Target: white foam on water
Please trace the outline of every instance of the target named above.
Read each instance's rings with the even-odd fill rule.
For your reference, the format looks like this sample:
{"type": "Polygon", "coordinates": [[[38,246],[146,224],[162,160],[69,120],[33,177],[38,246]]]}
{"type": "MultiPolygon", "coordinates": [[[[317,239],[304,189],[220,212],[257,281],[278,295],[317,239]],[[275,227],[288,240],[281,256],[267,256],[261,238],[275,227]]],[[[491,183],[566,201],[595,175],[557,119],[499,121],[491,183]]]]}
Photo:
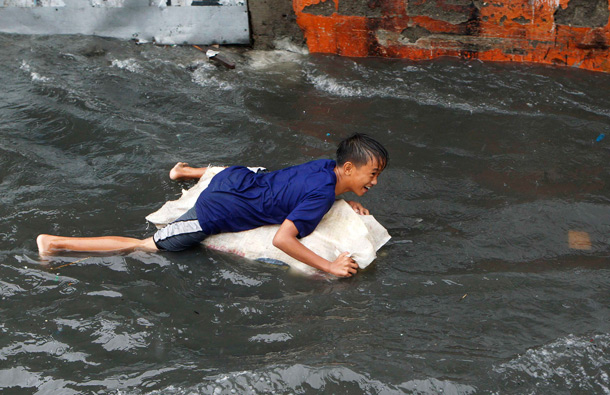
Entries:
{"type": "Polygon", "coordinates": [[[496,112],[503,113],[500,109],[489,106],[483,106],[473,105],[465,101],[461,101],[456,97],[450,97],[432,92],[421,92],[419,93],[411,91],[406,87],[401,88],[401,84],[380,84],[376,87],[372,87],[354,80],[350,81],[340,81],[332,77],[325,75],[315,75],[312,73],[307,73],[307,77],[314,87],[319,90],[335,96],[343,97],[384,98],[402,99],[411,100],[421,105],[426,105],[461,110],[468,113],[491,112],[496,112]]]}
{"type": "Polygon", "coordinates": [[[143,71],[142,67],[138,64],[136,60],[132,58],[129,59],[121,60],[116,59],[112,60],[111,65],[113,67],[119,68],[120,69],[129,71],[135,73],[140,73],[143,71]]]}
{"type": "MultiPolygon", "coordinates": [[[[466,100],[459,92],[449,93],[434,89],[430,90],[422,90],[420,86],[429,78],[426,69],[415,66],[407,66],[401,70],[385,73],[371,70],[358,62],[347,66],[345,73],[333,75],[323,74],[315,69],[306,70],[305,74],[308,81],[318,90],[333,96],[351,98],[382,98],[408,100],[423,106],[439,107],[454,110],[458,110],[468,114],[481,113],[494,113],[512,115],[541,116],[541,114],[525,110],[512,109],[504,103],[493,104],[486,101],[466,100]],[[373,75],[381,79],[378,83],[372,84],[367,81],[373,75]],[[410,78],[404,73],[417,74],[410,78]]],[[[451,81],[439,79],[442,83],[451,84],[451,81]]]]}
{"type": "Polygon", "coordinates": [[[189,63],[182,63],[171,61],[165,60],[153,59],[152,62],[164,65],[178,68],[182,70],[205,72],[216,70],[218,68],[210,60],[206,59],[200,59],[193,61],[189,63]]]}
{"type": "Polygon", "coordinates": [[[308,55],[309,53],[308,49],[304,46],[300,46],[296,44],[288,37],[278,39],[273,41],[274,47],[278,50],[291,52],[303,55],[308,55]]]}
{"type": "Polygon", "coordinates": [[[248,59],[247,63],[249,68],[256,70],[266,69],[267,68],[278,65],[289,66],[300,69],[303,55],[299,53],[283,50],[272,50],[268,51],[254,50],[246,53],[245,55],[248,59]]]}
{"type": "Polygon", "coordinates": [[[47,82],[51,80],[50,78],[43,76],[38,73],[34,72],[32,72],[31,75],[32,81],[39,82],[47,82]]]}
{"type": "Polygon", "coordinates": [[[217,89],[223,91],[230,91],[235,89],[234,85],[227,81],[223,81],[215,76],[209,74],[207,70],[199,68],[192,73],[192,81],[198,85],[202,87],[207,88],[217,89]]]}
{"type": "Polygon", "coordinates": [[[31,66],[26,62],[22,60],[22,65],[21,63],[20,69],[29,73],[32,80],[32,81],[37,82],[46,82],[51,81],[51,78],[43,76],[40,74],[36,72],[31,70],[31,66]]]}
{"type": "Polygon", "coordinates": [[[345,83],[339,81],[334,78],[324,75],[308,75],[308,78],[313,85],[319,90],[330,94],[342,97],[372,97],[377,95],[377,93],[370,89],[364,89],[353,84],[345,83]]]}
{"type": "Polygon", "coordinates": [[[100,296],[114,298],[119,298],[123,296],[120,292],[111,291],[105,290],[107,291],[98,291],[88,292],[87,295],[92,296],[100,296]]]}
{"type": "Polygon", "coordinates": [[[580,336],[570,335],[543,346],[529,350],[524,354],[506,363],[494,368],[495,372],[502,374],[506,380],[530,381],[534,379],[536,387],[544,391],[560,388],[599,393],[610,394],[610,381],[608,374],[610,367],[610,333],[591,336],[580,336]],[[527,376],[522,380],[522,376],[527,376]]]}
{"type": "Polygon", "coordinates": [[[250,69],[259,70],[279,65],[286,67],[294,68],[296,70],[300,70],[305,59],[305,56],[309,54],[307,48],[299,46],[294,43],[289,39],[285,38],[274,41],[275,50],[254,50],[248,51],[243,55],[248,58],[247,65],[250,69]]]}
{"type": "Polygon", "coordinates": [[[285,342],[292,339],[291,335],[287,333],[273,333],[269,334],[260,334],[249,338],[250,342],[273,343],[278,342],[285,342]]]}

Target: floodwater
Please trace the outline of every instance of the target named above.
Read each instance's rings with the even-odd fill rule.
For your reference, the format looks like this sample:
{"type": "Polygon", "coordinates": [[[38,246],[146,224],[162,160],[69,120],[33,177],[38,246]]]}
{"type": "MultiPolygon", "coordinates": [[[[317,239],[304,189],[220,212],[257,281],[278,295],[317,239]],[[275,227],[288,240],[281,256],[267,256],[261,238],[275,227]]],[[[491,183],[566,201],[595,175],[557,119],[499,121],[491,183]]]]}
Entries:
{"type": "Polygon", "coordinates": [[[377,394],[549,394],[610,393],[610,76],[571,69],[442,59],[430,63],[308,55],[293,49],[268,52],[232,50],[238,66],[233,71],[214,65],[193,47],[165,48],[91,37],[32,37],[0,35],[0,184],[0,389],[3,393],[68,394],[366,393],[377,394]],[[393,236],[370,268],[347,280],[298,275],[283,268],[201,248],[181,253],[94,255],[62,253],[44,262],[38,256],[34,237],[41,232],[75,236],[116,235],[148,237],[154,230],[143,218],[190,184],[169,181],[168,172],[174,163],[265,166],[273,169],[333,155],[336,143],[353,132],[367,132],[387,145],[392,157],[378,184],[361,200],[393,236]],[[569,237],[581,231],[580,248],[570,248],[569,237]]]}

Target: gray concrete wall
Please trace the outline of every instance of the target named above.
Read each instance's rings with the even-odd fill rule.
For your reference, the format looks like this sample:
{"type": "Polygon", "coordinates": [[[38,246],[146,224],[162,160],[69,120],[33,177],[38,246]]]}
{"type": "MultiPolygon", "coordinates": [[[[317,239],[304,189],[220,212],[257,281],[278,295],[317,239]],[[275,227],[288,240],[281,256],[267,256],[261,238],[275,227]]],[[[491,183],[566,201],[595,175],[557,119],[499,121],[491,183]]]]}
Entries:
{"type": "Polygon", "coordinates": [[[293,6],[292,0],[248,0],[248,7],[249,11],[252,41],[254,48],[259,49],[270,49],[274,48],[274,42],[279,39],[288,38],[297,45],[305,46],[305,41],[303,33],[296,21],[296,15],[293,6]]]}

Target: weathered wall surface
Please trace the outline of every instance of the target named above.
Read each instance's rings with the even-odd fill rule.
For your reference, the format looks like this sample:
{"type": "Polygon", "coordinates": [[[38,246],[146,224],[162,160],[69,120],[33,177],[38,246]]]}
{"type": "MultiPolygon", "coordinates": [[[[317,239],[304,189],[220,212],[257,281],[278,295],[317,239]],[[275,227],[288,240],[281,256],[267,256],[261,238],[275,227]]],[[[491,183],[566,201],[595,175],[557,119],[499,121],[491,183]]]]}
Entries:
{"type": "Polygon", "coordinates": [[[143,42],[153,41],[162,44],[249,44],[250,38],[246,0],[0,0],[0,32],[23,34],[81,34],[139,40],[143,42]]]}
{"type": "Polygon", "coordinates": [[[258,49],[269,49],[274,48],[274,41],[278,39],[287,38],[299,45],[304,45],[305,41],[303,33],[297,22],[296,15],[293,7],[292,0],[248,0],[248,8],[250,16],[251,33],[253,46],[258,49]]]}
{"type": "Polygon", "coordinates": [[[498,61],[533,62],[570,66],[599,71],[610,72],[610,0],[293,0],[294,11],[310,51],[358,57],[377,56],[418,60],[446,56],[498,61]]]}
{"type": "Polygon", "coordinates": [[[90,34],[131,39],[135,38],[169,44],[193,43],[198,44],[229,43],[248,44],[252,38],[255,48],[272,48],[276,39],[287,37],[298,44],[306,43],[310,51],[359,57],[376,56],[423,60],[445,55],[486,60],[547,63],[610,72],[610,0],[248,0],[223,0],[0,0],[0,32],[27,34],[90,34]],[[251,37],[249,33],[247,11],[250,15],[251,37]]]}

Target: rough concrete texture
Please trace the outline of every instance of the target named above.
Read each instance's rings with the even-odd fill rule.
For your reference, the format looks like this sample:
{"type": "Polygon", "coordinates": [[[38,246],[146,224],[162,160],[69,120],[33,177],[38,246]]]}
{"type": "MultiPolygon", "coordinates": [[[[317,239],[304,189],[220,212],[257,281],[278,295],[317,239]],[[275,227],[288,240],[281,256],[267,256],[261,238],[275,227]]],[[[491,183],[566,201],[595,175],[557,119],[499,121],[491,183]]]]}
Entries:
{"type": "Polygon", "coordinates": [[[330,0],[326,0],[309,6],[303,11],[315,15],[330,16],[336,12],[334,3],[330,0]]]}
{"type": "Polygon", "coordinates": [[[415,0],[406,2],[406,11],[408,15],[419,16],[424,16],[454,24],[464,23],[471,19],[473,14],[479,11],[474,1],[470,0],[415,0]]]}
{"type": "Polygon", "coordinates": [[[610,0],[292,0],[297,23],[302,29],[310,52],[331,53],[354,57],[377,56],[420,60],[444,56],[454,56],[484,60],[547,63],[610,72],[610,26],[610,0]]]}
{"type": "Polygon", "coordinates": [[[608,24],[610,13],[607,0],[571,0],[566,8],[558,8],[555,13],[555,21],[557,24],[582,27],[602,27],[608,24]]]}
{"type": "Polygon", "coordinates": [[[296,15],[291,0],[248,0],[248,6],[250,17],[250,21],[252,44],[256,49],[269,49],[274,48],[274,42],[279,39],[286,38],[290,38],[295,44],[304,45],[305,41],[303,33],[296,20],[296,15]]]}
{"type": "MultiPolygon", "coordinates": [[[[337,13],[343,15],[350,15],[372,17],[381,17],[383,8],[384,0],[344,0],[339,3],[337,10],[337,13]]],[[[334,2],[331,0],[326,0],[330,3],[334,5],[334,2]]]]}

